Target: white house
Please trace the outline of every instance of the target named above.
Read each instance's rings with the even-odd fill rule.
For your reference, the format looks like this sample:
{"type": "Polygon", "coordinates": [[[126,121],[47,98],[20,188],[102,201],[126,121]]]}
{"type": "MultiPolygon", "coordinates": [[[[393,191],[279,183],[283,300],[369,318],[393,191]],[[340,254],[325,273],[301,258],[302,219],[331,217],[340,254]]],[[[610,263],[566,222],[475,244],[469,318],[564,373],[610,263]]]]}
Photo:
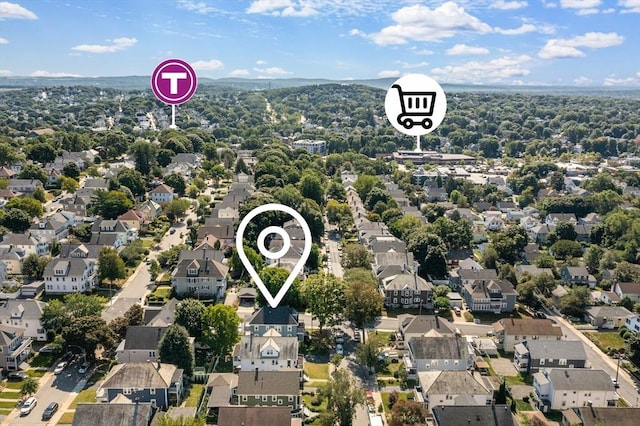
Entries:
{"type": "Polygon", "coordinates": [[[484,213],[485,217],[484,224],[486,229],[492,231],[496,231],[501,229],[504,225],[504,221],[502,217],[502,213],[498,211],[488,211],[484,213]]]}
{"type": "Polygon", "coordinates": [[[94,288],[96,283],[96,266],[93,260],[80,258],[69,258],[67,259],[54,259],[49,262],[45,268],[43,276],[45,283],[45,294],[62,294],[88,291],[94,288]]]}
{"type": "Polygon", "coordinates": [[[284,369],[298,368],[302,367],[298,357],[298,347],[299,343],[298,338],[293,336],[285,337],[281,336],[277,331],[271,329],[263,336],[255,336],[251,333],[247,333],[234,348],[233,353],[233,362],[234,370],[249,371],[256,369],[263,371],[276,371],[284,369]]]}
{"type": "Polygon", "coordinates": [[[5,324],[24,329],[24,336],[40,341],[47,341],[47,333],[41,324],[41,317],[46,303],[40,301],[29,299],[4,299],[0,301],[0,323],[5,324]]]}
{"type": "Polygon", "coordinates": [[[170,202],[173,200],[175,196],[173,188],[165,184],[161,184],[156,186],[153,190],[149,191],[149,198],[153,201],[162,204],[170,202]]]}
{"type": "Polygon", "coordinates": [[[544,412],[550,410],[562,410],[577,407],[587,406],[600,407],[615,406],[619,397],[608,373],[602,370],[582,369],[549,369],[533,374],[534,397],[537,408],[544,412]]]}
{"type": "Polygon", "coordinates": [[[467,371],[430,371],[418,373],[419,382],[423,392],[418,394],[417,400],[422,400],[427,408],[435,406],[476,405],[482,406],[486,405],[490,405],[493,397],[493,391],[487,388],[479,374],[474,374],[467,371]]]}
{"type": "Polygon", "coordinates": [[[410,378],[415,378],[417,373],[421,371],[438,371],[451,370],[464,371],[473,365],[474,357],[474,352],[465,339],[457,335],[451,336],[445,336],[441,335],[436,331],[432,330],[424,336],[411,338],[408,343],[408,350],[404,357],[405,370],[410,378]]]}
{"type": "Polygon", "coordinates": [[[629,330],[635,333],[636,333],[640,332],[640,315],[635,315],[633,316],[627,317],[625,320],[625,327],[629,330]]]}

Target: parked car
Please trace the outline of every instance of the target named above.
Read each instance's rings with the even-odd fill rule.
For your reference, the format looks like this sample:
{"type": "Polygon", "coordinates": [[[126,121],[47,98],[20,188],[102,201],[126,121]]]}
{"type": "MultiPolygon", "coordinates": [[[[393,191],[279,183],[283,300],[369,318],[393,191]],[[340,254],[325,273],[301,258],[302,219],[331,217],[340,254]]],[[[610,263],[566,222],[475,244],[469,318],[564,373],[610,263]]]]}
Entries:
{"type": "Polygon", "coordinates": [[[360,331],[355,331],[354,334],[354,341],[359,342],[361,341],[361,335],[360,331]]]}
{"type": "Polygon", "coordinates": [[[37,352],[44,354],[53,353],[57,351],[58,349],[56,346],[52,345],[47,345],[43,347],[37,352]]]}
{"type": "Polygon", "coordinates": [[[176,230],[175,228],[171,228],[169,232],[171,234],[175,234],[176,230]]]}
{"type": "Polygon", "coordinates": [[[458,316],[461,316],[461,310],[460,308],[456,306],[457,307],[454,307],[455,314],[458,316]]]}
{"type": "Polygon", "coordinates": [[[50,420],[56,412],[58,410],[59,406],[57,402],[51,402],[45,409],[42,415],[42,420],[50,420]]]}
{"type": "Polygon", "coordinates": [[[619,388],[620,386],[616,378],[615,377],[611,377],[611,381],[614,386],[614,388],[619,388]]]}
{"type": "Polygon", "coordinates": [[[21,416],[25,416],[29,414],[35,407],[37,404],[37,399],[34,397],[29,397],[23,404],[20,409],[20,414],[21,416]]]}
{"type": "Polygon", "coordinates": [[[25,379],[29,377],[29,375],[25,372],[17,371],[13,371],[15,372],[10,372],[6,378],[10,381],[20,381],[25,379]]]}
{"type": "Polygon", "coordinates": [[[56,367],[54,370],[54,374],[57,375],[61,374],[63,372],[67,365],[67,362],[60,362],[56,367]]]}
{"type": "Polygon", "coordinates": [[[339,355],[344,355],[344,351],[343,346],[342,344],[337,344],[336,347],[336,353],[339,355]]]}

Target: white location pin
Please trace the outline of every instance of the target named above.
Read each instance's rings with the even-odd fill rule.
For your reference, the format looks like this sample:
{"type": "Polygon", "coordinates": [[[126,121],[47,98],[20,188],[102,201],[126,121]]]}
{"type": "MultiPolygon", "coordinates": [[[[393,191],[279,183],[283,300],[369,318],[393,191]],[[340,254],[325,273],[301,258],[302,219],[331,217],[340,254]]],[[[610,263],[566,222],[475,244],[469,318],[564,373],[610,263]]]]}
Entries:
{"type": "MultiPolygon", "coordinates": [[[[276,308],[304,266],[310,254],[312,246],[312,241],[311,232],[309,226],[301,215],[296,211],[290,207],[280,204],[272,203],[257,207],[248,213],[241,222],[238,228],[236,236],[236,247],[240,259],[268,303],[272,308],[276,308]],[[299,224],[303,230],[305,238],[303,253],[275,297],[271,295],[247,257],[244,250],[243,243],[243,235],[249,222],[258,215],[270,211],[280,211],[291,215],[299,224]]],[[[264,256],[273,260],[278,259],[285,255],[289,250],[291,246],[290,238],[285,229],[275,226],[269,226],[260,232],[257,243],[260,253],[264,256]],[[276,252],[272,252],[265,247],[265,238],[271,234],[277,234],[283,238],[283,247],[276,252]]]]}

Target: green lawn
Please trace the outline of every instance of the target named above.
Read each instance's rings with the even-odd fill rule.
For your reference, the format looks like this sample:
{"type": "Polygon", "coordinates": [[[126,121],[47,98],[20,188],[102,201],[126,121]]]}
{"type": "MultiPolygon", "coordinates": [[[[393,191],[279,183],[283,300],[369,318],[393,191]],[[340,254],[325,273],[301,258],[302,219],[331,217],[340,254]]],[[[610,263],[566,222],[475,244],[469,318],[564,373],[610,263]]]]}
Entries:
{"type": "MultiPolygon", "coordinates": [[[[388,412],[390,410],[389,407],[389,397],[390,393],[385,392],[381,392],[381,397],[383,402],[384,410],[388,412]]],[[[413,393],[411,392],[398,392],[398,401],[401,400],[406,400],[410,399],[409,397],[413,398],[413,393]]]]}
{"type": "Polygon", "coordinates": [[[171,295],[172,290],[171,286],[162,285],[157,287],[156,288],[153,293],[155,295],[158,297],[163,297],[161,298],[169,299],[171,295]]]}
{"type": "Polygon", "coordinates": [[[401,362],[394,363],[390,362],[386,362],[388,363],[380,363],[383,364],[382,368],[378,367],[376,369],[378,376],[392,376],[398,371],[404,368],[404,364],[401,362]]]}
{"type": "Polygon", "coordinates": [[[96,389],[85,389],[79,393],[69,407],[71,409],[75,409],[78,403],[91,403],[97,401],[96,394],[96,389]]]}
{"type": "Polygon", "coordinates": [[[602,351],[607,352],[608,349],[612,349],[616,350],[619,349],[626,348],[626,343],[616,330],[613,332],[584,332],[584,334],[598,346],[602,351]]]}
{"type": "Polygon", "coordinates": [[[39,369],[35,370],[31,369],[26,371],[28,375],[35,378],[39,378],[43,376],[46,372],[46,370],[41,370],[39,369]]]}
{"type": "Polygon", "coordinates": [[[43,367],[48,368],[52,366],[55,361],[54,355],[50,354],[37,354],[36,356],[31,359],[29,363],[31,367],[43,367]]]}
{"type": "Polygon", "coordinates": [[[22,395],[21,396],[20,392],[16,392],[2,391],[4,392],[0,392],[0,398],[5,399],[17,399],[15,400],[21,399],[22,395]]]}
{"type": "Polygon", "coordinates": [[[9,389],[20,390],[24,381],[20,380],[22,381],[13,382],[5,381],[4,386],[3,384],[4,387],[9,389]]]}
{"type": "Polygon", "coordinates": [[[510,385],[532,385],[533,383],[533,377],[530,375],[522,374],[517,375],[519,376],[505,376],[504,378],[507,384],[510,385]]]}
{"type": "Polygon", "coordinates": [[[184,401],[186,407],[192,407],[197,408],[200,401],[201,396],[204,390],[204,384],[193,384],[190,389],[188,397],[184,401]]]}
{"type": "Polygon", "coordinates": [[[324,379],[328,380],[329,378],[328,368],[328,364],[324,363],[315,363],[307,361],[304,364],[304,371],[307,376],[312,379],[324,379]]]}
{"type": "Polygon", "coordinates": [[[528,403],[523,401],[524,400],[516,400],[516,410],[517,412],[524,411],[533,411],[533,407],[528,403]]]}
{"type": "Polygon", "coordinates": [[[61,417],[58,423],[59,424],[72,424],[75,413],[76,412],[70,411],[66,411],[61,417]]]}
{"type": "Polygon", "coordinates": [[[321,404],[316,406],[312,405],[311,402],[313,398],[314,400],[314,396],[308,395],[303,395],[302,397],[304,404],[304,406],[310,409],[311,411],[316,412],[322,412],[326,411],[327,407],[327,398],[323,398],[321,404]]]}
{"type": "Polygon", "coordinates": [[[11,409],[16,408],[17,404],[17,402],[13,401],[0,401],[0,408],[11,409]]]}

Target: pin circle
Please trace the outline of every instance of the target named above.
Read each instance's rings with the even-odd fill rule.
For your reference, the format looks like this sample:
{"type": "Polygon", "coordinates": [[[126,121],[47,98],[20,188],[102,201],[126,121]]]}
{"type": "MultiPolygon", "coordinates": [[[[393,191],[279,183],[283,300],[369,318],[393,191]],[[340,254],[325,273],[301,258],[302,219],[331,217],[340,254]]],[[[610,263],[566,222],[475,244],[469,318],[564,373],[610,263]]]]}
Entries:
{"type": "Polygon", "coordinates": [[[283,257],[287,253],[291,246],[290,238],[287,232],[283,228],[275,226],[270,226],[261,231],[257,239],[257,243],[260,253],[264,256],[272,260],[274,260],[283,257]],[[283,245],[281,249],[277,251],[273,252],[266,248],[265,243],[266,237],[271,234],[276,234],[280,236],[283,240],[283,245]]]}

